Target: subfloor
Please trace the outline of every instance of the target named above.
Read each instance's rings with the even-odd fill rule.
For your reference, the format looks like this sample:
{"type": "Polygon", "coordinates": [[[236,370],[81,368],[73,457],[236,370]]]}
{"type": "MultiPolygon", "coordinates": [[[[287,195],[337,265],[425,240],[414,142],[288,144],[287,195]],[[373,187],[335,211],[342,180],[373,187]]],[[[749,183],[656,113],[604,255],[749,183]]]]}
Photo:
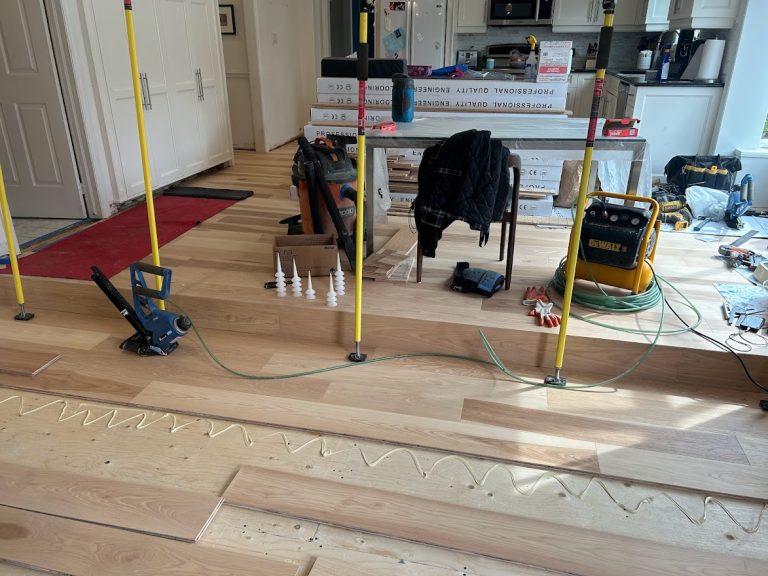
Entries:
{"type": "Polygon", "coordinates": [[[13,218],[13,223],[19,244],[23,250],[44,241],[52,239],[77,227],[81,224],[84,224],[88,220],[64,219],[34,218],[13,218]]]}
{"type": "MultiPolygon", "coordinates": [[[[429,545],[435,534],[411,535],[404,517],[402,531],[385,536],[359,532],[335,512],[318,521],[224,505],[194,547],[205,552],[227,551],[290,563],[300,575],[320,573],[321,559],[342,561],[334,574],[446,576],[451,575],[638,574],[763,574],[767,573],[768,419],[756,406],[766,395],[745,382],[737,363],[691,334],[664,337],[638,368],[622,381],[582,391],[552,389],[514,381],[489,365],[435,356],[401,359],[283,380],[248,380],[220,370],[191,334],[169,358],[137,358],[117,349],[131,330],[90,283],[25,278],[28,306],[38,317],[28,324],[14,323],[11,283],[0,277],[0,350],[6,358],[29,351],[58,352],[63,357],[35,377],[0,373],[0,461],[32,468],[220,496],[241,467],[250,466],[331,481],[351,489],[348,505],[354,507],[356,485],[462,506],[465,519],[491,510],[551,531],[552,553],[535,557],[524,540],[511,541],[503,560],[466,549],[460,522],[449,528],[459,551],[429,545]],[[574,540],[574,531],[590,535],[574,540]]],[[[163,248],[163,264],[174,268],[173,300],[189,311],[211,350],[227,365],[248,374],[275,375],[339,365],[351,349],[353,297],[346,295],[336,310],[325,308],[323,286],[318,300],[280,299],[262,286],[271,276],[271,239],[283,229],[276,221],[298,210],[287,198],[291,145],[272,154],[238,153],[236,166],[201,178],[194,184],[255,190],[255,196],[230,208],[163,248]]],[[[533,325],[519,302],[524,286],[545,284],[566,249],[567,230],[522,226],[518,229],[513,290],[484,300],[450,292],[445,285],[457,259],[500,270],[495,243],[479,250],[473,232],[449,229],[434,261],[426,259],[423,285],[365,282],[363,341],[368,356],[436,351],[486,358],[476,330],[481,326],[508,368],[538,383],[552,367],[554,332],[533,325]]],[[[712,256],[713,245],[678,236],[663,241],[656,271],[678,285],[702,312],[701,330],[722,339],[729,335],[712,282],[740,282],[712,256]]],[[[573,319],[566,356],[567,374],[574,385],[603,381],[634,363],[647,349],[652,336],[620,333],[573,319]]],[[[56,569],[55,561],[24,562],[0,542],[0,558],[28,565],[22,568],[0,566],[1,574],[32,574],[31,568],[56,569]]],[[[658,311],[618,318],[588,313],[596,319],[650,330],[658,327],[658,311]]],[[[756,378],[765,380],[768,353],[755,347],[745,359],[756,378]]],[[[131,559],[131,571],[118,554],[107,573],[140,573],[134,568],[152,563],[149,553],[131,559]]],[[[56,544],[63,551],[75,546],[63,530],[56,544]]],[[[383,240],[400,223],[380,227],[383,240]]],[[[669,299],[690,320],[676,294],[669,299]]],[[[664,328],[680,327],[666,313],[664,328]]],[[[115,277],[117,286],[127,287],[126,275],[115,277]]]]}

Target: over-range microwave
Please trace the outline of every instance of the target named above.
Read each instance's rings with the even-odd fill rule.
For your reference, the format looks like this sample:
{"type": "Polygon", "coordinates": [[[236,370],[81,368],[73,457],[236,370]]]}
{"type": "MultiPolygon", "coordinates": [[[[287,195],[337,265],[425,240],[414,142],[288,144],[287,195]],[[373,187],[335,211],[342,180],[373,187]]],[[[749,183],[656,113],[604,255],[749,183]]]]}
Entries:
{"type": "Polygon", "coordinates": [[[554,0],[489,0],[489,9],[487,23],[494,26],[517,25],[550,25],[552,21],[554,0]]]}

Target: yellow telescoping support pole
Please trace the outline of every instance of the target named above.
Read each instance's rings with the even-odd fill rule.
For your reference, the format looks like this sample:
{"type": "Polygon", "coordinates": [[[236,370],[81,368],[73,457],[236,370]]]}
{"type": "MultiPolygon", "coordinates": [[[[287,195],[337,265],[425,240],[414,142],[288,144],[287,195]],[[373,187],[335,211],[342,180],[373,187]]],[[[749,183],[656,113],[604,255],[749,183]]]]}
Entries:
{"type": "Polygon", "coordinates": [[[571,232],[568,251],[566,270],[566,283],[563,297],[562,318],[559,332],[555,363],[555,375],[545,377],[545,383],[551,385],[564,386],[568,383],[561,373],[563,367],[568,323],[572,299],[582,226],[591,173],[591,168],[599,109],[610,50],[613,28],[615,6],[616,2],[612,0],[602,0],[603,8],[605,15],[599,43],[595,84],[589,125],[583,161],[583,168],[574,223],[571,232]]]}
{"type": "MultiPolygon", "coordinates": [[[[161,267],[152,188],[151,172],[144,119],[141,84],[138,61],[134,28],[132,0],[123,0],[128,41],[136,113],[145,191],[153,265],[161,267]]],[[[159,292],[162,288],[162,277],[155,274],[156,287],[159,292]]],[[[157,300],[156,304],[161,309],[165,309],[163,300],[157,300]]]]}
{"type": "Polygon", "coordinates": [[[359,27],[358,67],[357,72],[359,87],[358,112],[357,157],[357,191],[356,214],[355,299],[355,350],[349,354],[349,360],[355,362],[363,362],[368,355],[361,353],[362,327],[363,243],[364,233],[366,150],[365,121],[366,93],[366,84],[368,77],[368,14],[374,10],[374,0],[361,0],[360,4],[359,27]]]}
{"type": "Polygon", "coordinates": [[[30,313],[25,310],[25,302],[16,253],[16,248],[12,230],[12,221],[5,188],[2,167],[0,165],[0,208],[7,245],[13,280],[17,301],[20,309],[18,314],[14,318],[21,321],[25,321],[33,319],[35,314],[30,313]]]}

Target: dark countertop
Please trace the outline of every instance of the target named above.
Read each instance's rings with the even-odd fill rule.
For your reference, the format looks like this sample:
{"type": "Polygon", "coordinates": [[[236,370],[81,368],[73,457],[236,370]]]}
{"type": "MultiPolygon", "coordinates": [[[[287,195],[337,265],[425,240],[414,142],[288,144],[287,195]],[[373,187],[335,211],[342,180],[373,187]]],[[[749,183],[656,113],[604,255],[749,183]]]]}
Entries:
{"type": "Polygon", "coordinates": [[[724,83],[718,81],[708,83],[689,80],[669,80],[662,82],[658,82],[655,80],[648,80],[644,77],[639,79],[636,75],[644,75],[646,71],[642,70],[633,71],[623,70],[608,70],[607,75],[613,76],[634,86],[641,87],[703,87],[707,88],[718,87],[723,87],[724,83]]]}
{"type": "MultiPolygon", "coordinates": [[[[725,83],[717,81],[712,83],[696,82],[689,80],[669,80],[665,82],[657,82],[653,80],[637,79],[627,75],[634,75],[645,74],[646,70],[629,70],[625,69],[615,70],[608,69],[606,74],[619,78],[634,86],[641,87],[687,86],[694,87],[723,87],[725,83]]],[[[574,68],[570,73],[595,73],[594,69],[574,68]]]]}

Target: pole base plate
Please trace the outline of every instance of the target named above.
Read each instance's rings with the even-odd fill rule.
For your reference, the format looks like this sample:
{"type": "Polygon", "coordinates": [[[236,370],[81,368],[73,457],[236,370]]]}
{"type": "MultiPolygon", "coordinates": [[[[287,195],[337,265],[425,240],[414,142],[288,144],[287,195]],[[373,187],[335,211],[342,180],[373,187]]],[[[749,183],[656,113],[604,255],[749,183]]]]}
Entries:
{"type": "Polygon", "coordinates": [[[353,352],[349,354],[348,359],[351,362],[360,363],[364,362],[367,358],[367,354],[366,354],[359,352],[353,352]]]}
{"type": "Polygon", "coordinates": [[[14,316],[14,319],[18,321],[27,321],[31,320],[36,316],[32,313],[28,312],[23,312],[25,313],[20,313],[14,316]]]}
{"type": "Polygon", "coordinates": [[[567,379],[560,376],[555,376],[549,375],[545,377],[544,382],[547,385],[552,386],[565,387],[567,384],[567,379]]]}

